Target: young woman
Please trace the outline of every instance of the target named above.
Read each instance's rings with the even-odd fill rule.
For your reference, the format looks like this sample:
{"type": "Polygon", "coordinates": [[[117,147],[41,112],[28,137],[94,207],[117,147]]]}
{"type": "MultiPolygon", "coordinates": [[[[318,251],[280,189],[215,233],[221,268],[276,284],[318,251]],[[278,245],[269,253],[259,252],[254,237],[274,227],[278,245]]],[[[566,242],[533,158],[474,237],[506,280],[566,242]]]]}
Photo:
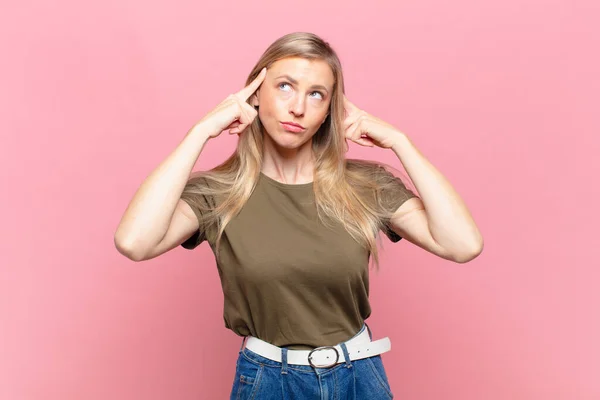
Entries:
{"type": "Polygon", "coordinates": [[[146,178],[132,199],[115,234],[116,248],[135,262],[152,258],[180,245],[190,250],[207,240],[215,255],[224,294],[224,325],[242,338],[231,395],[234,399],[323,399],[388,399],[393,397],[380,355],[391,349],[389,338],[374,340],[365,320],[370,316],[368,260],[378,265],[377,241],[379,230],[395,243],[403,237],[412,243],[445,259],[463,263],[475,258],[482,250],[483,240],[463,201],[439,172],[417,150],[403,132],[354,106],[345,96],[341,64],[334,50],[317,35],[293,32],[275,41],[264,53],[250,73],[244,89],[228,97],[191,128],[177,148],[146,178]],[[414,194],[380,162],[345,159],[348,139],[362,146],[377,146],[392,150],[405,167],[421,197],[414,194]],[[210,171],[191,172],[206,142],[224,132],[240,135],[236,151],[227,160],[210,171]]]}

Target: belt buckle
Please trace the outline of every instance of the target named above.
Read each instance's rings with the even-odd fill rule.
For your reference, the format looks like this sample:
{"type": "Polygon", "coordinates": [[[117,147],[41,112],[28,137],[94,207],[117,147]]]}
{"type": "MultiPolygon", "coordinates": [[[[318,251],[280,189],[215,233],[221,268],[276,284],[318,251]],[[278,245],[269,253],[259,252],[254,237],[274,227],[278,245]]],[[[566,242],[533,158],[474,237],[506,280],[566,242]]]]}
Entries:
{"type": "Polygon", "coordinates": [[[322,346],[311,350],[308,356],[308,360],[310,365],[315,368],[328,368],[334,365],[336,365],[339,359],[339,353],[337,349],[333,346],[322,346]],[[336,359],[332,364],[325,366],[317,366],[312,363],[312,353],[316,351],[324,350],[326,349],[332,349],[335,351],[336,355],[336,359]]]}

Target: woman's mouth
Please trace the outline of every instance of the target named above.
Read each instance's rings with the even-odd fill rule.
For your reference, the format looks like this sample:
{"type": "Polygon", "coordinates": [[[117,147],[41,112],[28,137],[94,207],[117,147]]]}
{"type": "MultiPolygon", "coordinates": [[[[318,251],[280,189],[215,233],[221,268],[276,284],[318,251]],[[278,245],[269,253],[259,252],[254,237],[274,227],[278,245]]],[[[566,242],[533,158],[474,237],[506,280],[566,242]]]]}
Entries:
{"type": "Polygon", "coordinates": [[[287,131],[297,133],[303,131],[305,128],[298,124],[297,124],[290,122],[281,122],[282,127],[287,131]]]}

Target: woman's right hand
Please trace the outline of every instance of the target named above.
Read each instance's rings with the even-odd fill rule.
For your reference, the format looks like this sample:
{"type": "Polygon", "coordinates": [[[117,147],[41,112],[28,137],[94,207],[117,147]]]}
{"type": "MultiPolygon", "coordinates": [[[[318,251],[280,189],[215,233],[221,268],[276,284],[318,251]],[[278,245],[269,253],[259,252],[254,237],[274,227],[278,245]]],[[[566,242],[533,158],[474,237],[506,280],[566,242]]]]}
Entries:
{"type": "Polygon", "coordinates": [[[247,86],[238,92],[230,95],[216,107],[203,117],[201,121],[195,125],[207,126],[209,133],[208,137],[213,138],[218,136],[225,130],[229,130],[229,134],[240,134],[250,125],[258,114],[254,107],[247,103],[247,99],[250,98],[261,85],[266,75],[266,68],[263,68],[256,78],[247,86]]]}

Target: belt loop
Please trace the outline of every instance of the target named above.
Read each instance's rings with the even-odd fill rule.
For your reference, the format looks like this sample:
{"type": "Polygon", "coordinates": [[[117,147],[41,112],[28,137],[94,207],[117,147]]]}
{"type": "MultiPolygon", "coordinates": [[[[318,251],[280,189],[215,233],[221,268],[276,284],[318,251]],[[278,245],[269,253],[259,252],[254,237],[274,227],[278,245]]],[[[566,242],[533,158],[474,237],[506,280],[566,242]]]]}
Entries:
{"type": "Polygon", "coordinates": [[[282,352],[282,357],[281,355],[282,361],[282,369],[281,374],[286,374],[288,373],[287,369],[288,363],[287,355],[288,351],[288,349],[284,347],[281,348],[282,352]]]}
{"type": "Polygon", "coordinates": [[[346,368],[351,368],[352,366],[352,365],[347,347],[345,343],[343,341],[340,345],[342,349],[345,359],[346,368]]]}

